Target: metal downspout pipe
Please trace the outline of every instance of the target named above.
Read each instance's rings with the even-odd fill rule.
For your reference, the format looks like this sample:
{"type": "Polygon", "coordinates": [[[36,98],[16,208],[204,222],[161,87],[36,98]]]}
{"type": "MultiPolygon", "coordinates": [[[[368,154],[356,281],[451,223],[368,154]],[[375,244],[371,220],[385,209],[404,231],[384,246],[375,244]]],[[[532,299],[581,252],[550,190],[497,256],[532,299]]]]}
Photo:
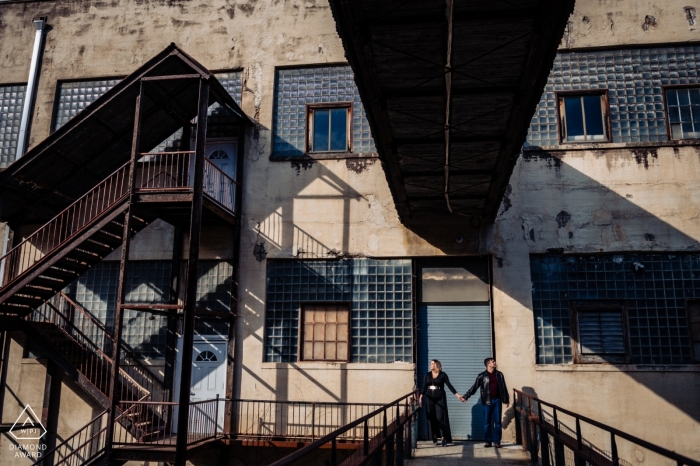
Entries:
{"type": "Polygon", "coordinates": [[[33,21],[36,31],[30,69],[19,132],[15,160],[17,160],[23,156],[27,148],[29,137],[29,132],[28,130],[34,103],[40,65],[41,54],[42,54],[45,35],[47,27],[46,18],[40,18],[33,21]]]}

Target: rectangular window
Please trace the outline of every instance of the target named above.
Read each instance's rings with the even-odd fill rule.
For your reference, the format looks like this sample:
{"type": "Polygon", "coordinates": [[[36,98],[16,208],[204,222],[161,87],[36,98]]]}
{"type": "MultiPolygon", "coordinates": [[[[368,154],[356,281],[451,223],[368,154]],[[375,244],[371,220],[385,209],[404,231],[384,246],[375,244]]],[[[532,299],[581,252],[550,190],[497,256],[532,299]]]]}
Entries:
{"type": "Polygon", "coordinates": [[[605,91],[586,94],[563,94],[559,96],[559,105],[562,135],[562,143],[608,141],[606,108],[607,102],[605,91]]]}
{"type": "Polygon", "coordinates": [[[696,139],[700,138],[700,87],[692,88],[674,88],[666,89],[665,93],[669,124],[670,135],[672,139],[680,140],[683,139],[696,139]]]}
{"type": "Polygon", "coordinates": [[[376,363],[413,362],[412,266],[409,259],[345,259],[341,260],[268,260],[266,293],[264,358],[265,362],[296,362],[300,360],[299,349],[303,349],[300,328],[303,317],[301,311],[304,303],[327,304],[346,302],[350,305],[350,330],[349,362],[376,363]]]}
{"type": "Polygon", "coordinates": [[[308,106],[307,115],[308,139],[308,152],[347,152],[351,151],[351,134],[349,123],[352,119],[351,112],[351,102],[339,103],[332,106],[308,106]]]}
{"type": "Polygon", "coordinates": [[[580,363],[602,362],[623,363],[628,362],[626,339],[626,315],[624,302],[585,301],[572,303],[572,321],[576,325],[574,348],[575,362],[580,363]]]}
{"type": "Polygon", "coordinates": [[[700,300],[688,300],[687,305],[687,315],[691,340],[693,359],[694,363],[700,363],[700,300]]]}
{"type": "Polygon", "coordinates": [[[364,108],[361,101],[352,70],[349,66],[322,66],[320,67],[288,68],[276,70],[274,103],[272,156],[280,158],[299,157],[316,154],[321,158],[324,153],[337,152],[326,156],[333,157],[343,152],[367,156],[377,154],[364,108]],[[314,145],[314,132],[310,132],[314,122],[309,108],[328,110],[317,115],[320,120],[316,126],[319,130],[318,139],[314,145]],[[335,120],[331,112],[339,106],[347,108],[347,114],[343,115],[340,111],[335,112],[335,120]],[[341,124],[344,117],[347,121],[347,125],[341,124]]]}
{"type": "Polygon", "coordinates": [[[19,132],[26,90],[26,85],[2,85],[0,88],[0,168],[5,168],[15,161],[19,132]]]}
{"type": "Polygon", "coordinates": [[[596,315],[594,311],[601,312],[614,312],[624,309],[625,315],[622,322],[629,361],[633,364],[664,365],[693,363],[694,344],[689,334],[693,327],[692,316],[698,313],[688,306],[691,301],[700,301],[700,253],[634,254],[607,255],[531,255],[530,260],[538,364],[561,364],[575,362],[574,349],[582,343],[585,348],[580,350],[580,354],[592,354],[596,352],[615,351],[614,339],[596,343],[595,337],[596,327],[619,335],[619,321],[610,314],[596,315]],[[580,303],[601,302],[613,308],[583,309],[594,313],[583,317],[583,323],[590,332],[580,336],[579,317],[572,309],[580,303]]]}
{"type": "Polygon", "coordinates": [[[301,339],[304,344],[300,355],[300,361],[348,361],[349,331],[349,305],[345,303],[311,303],[302,305],[302,316],[303,322],[301,339]]]}

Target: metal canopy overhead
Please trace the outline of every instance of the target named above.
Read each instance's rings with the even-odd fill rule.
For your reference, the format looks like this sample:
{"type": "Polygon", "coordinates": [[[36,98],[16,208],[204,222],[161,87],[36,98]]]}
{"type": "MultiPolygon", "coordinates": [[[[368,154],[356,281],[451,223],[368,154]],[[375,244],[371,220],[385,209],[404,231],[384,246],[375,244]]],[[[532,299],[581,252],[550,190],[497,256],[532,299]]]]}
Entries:
{"type": "Polygon", "coordinates": [[[103,95],[0,174],[0,188],[2,192],[2,221],[27,223],[42,223],[53,217],[104,179],[130,159],[136,102],[140,86],[144,85],[145,97],[141,129],[141,152],[148,152],[196,117],[200,78],[208,80],[210,85],[209,105],[218,102],[235,120],[245,123],[250,121],[224,88],[209,71],[173,44],[164,50],[103,95]]]}
{"type": "Polygon", "coordinates": [[[333,13],[363,101],[400,218],[408,226],[429,223],[436,225],[451,223],[446,214],[465,222],[464,216],[486,222],[494,220],[536,106],[540,99],[568,18],[573,10],[574,0],[330,0],[333,13]]]}

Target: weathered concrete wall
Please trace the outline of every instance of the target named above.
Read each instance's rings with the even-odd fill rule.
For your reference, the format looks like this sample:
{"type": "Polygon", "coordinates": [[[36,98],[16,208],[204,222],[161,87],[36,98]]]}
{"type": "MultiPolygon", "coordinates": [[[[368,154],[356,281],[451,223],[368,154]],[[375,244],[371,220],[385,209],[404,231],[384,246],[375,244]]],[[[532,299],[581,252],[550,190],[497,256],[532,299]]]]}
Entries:
{"type": "MultiPolygon", "coordinates": [[[[26,82],[34,31],[30,18],[47,15],[52,29],[48,34],[30,144],[34,145],[49,134],[57,81],[126,75],[173,41],[211,70],[242,69],[244,78],[243,109],[259,123],[246,141],[238,314],[236,336],[236,390],[232,395],[244,398],[323,401],[390,401],[413,387],[413,364],[376,364],[262,363],[265,304],[266,262],[258,263],[252,253],[254,243],[264,239],[270,258],[318,258],[341,255],[404,257],[444,254],[399,224],[381,164],[377,161],[322,161],[304,164],[270,161],[275,66],[345,62],[344,54],[326,1],[251,1],[247,3],[222,0],[208,2],[115,0],[110,2],[76,1],[0,4],[1,82],[26,82]]],[[[700,236],[697,226],[697,191],[698,155],[693,148],[662,148],[655,153],[621,148],[609,152],[589,151],[529,155],[520,160],[512,179],[511,208],[501,215],[493,229],[490,246],[494,257],[494,299],[497,355],[512,387],[534,387],[539,396],[693,456],[700,412],[697,397],[699,375],[694,368],[660,374],[631,367],[536,367],[534,352],[534,331],[528,255],[554,247],[579,252],[626,250],[677,250],[695,246],[700,236]],[[573,215],[569,226],[561,230],[553,219],[564,208],[573,215]],[[623,421],[628,413],[641,421],[633,423],[623,421]],[[651,243],[643,235],[651,231],[656,236],[651,243]],[[652,407],[643,413],[637,406],[652,407]]],[[[700,37],[695,25],[688,24],[683,1],[651,2],[632,0],[579,0],[564,47],[583,47],[688,41],[700,37]],[[656,19],[645,30],[642,26],[648,14],[656,19]]],[[[169,258],[168,230],[154,227],[135,248],[139,258],[169,258]]],[[[227,257],[226,234],[203,243],[214,257],[227,257]]],[[[43,381],[41,373],[30,379],[43,381]]]]}
{"type": "MultiPolygon", "coordinates": [[[[10,340],[9,353],[6,357],[8,366],[6,384],[2,389],[4,390],[4,401],[2,409],[2,424],[13,424],[24,409],[27,404],[31,406],[36,416],[40,417],[43,404],[44,390],[44,383],[46,375],[46,367],[37,359],[23,358],[24,352],[23,344],[25,339],[24,334],[11,332],[6,335],[10,340]]],[[[16,448],[21,445],[38,445],[38,441],[34,440],[18,441],[8,433],[0,435],[0,465],[10,465],[31,464],[33,460],[23,456],[21,451],[16,448]]],[[[33,453],[31,449],[26,450],[33,453]]]]}
{"type": "MultiPolygon", "coordinates": [[[[692,457],[700,457],[700,448],[695,440],[700,430],[700,367],[692,365],[674,368],[627,365],[536,365],[529,254],[546,252],[551,248],[561,248],[567,253],[593,253],[623,251],[640,251],[651,252],[700,250],[700,227],[698,223],[700,194],[700,152],[695,146],[663,147],[640,156],[640,151],[627,149],[566,151],[546,153],[528,152],[519,160],[511,180],[510,209],[503,206],[492,233],[494,305],[497,357],[511,387],[534,392],[543,399],[692,457]],[[555,218],[562,211],[568,212],[572,217],[564,227],[555,218]]],[[[629,450],[625,459],[633,458],[634,450],[629,450]]]]}
{"type": "Polygon", "coordinates": [[[683,0],[587,0],[576,2],[575,11],[571,17],[561,45],[562,48],[604,47],[625,44],[653,44],[694,41],[700,40],[700,4],[683,0]]]}

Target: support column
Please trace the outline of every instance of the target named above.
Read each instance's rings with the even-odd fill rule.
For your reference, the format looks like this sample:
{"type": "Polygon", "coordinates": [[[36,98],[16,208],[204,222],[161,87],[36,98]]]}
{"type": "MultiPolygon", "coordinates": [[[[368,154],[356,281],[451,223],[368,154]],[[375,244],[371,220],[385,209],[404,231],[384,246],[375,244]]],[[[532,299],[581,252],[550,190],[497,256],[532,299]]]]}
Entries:
{"type": "Polygon", "coordinates": [[[119,401],[119,387],[118,382],[123,324],[123,305],[126,292],[126,275],[129,253],[132,224],[133,204],[133,199],[136,165],[140,150],[140,131],[143,103],[143,83],[141,83],[136,105],[128,183],[128,200],[129,206],[125,214],[123,224],[122,245],[115,311],[114,343],[112,351],[112,365],[110,373],[109,390],[110,406],[106,430],[105,449],[110,455],[113,441],[114,424],[118,415],[117,408],[119,401]]]}
{"type": "Polygon", "coordinates": [[[209,88],[209,82],[201,78],[199,92],[199,102],[197,119],[192,207],[190,225],[189,251],[186,278],[184,314],[183,323],[183,339],[181,365],[181,373],[179,396],[176,453],[175,466],[185,466],[186,462],[192,363],[194,328],[195,322],[197,278],[202,214],[204,155],[206,135],[209,88]]]}
{"type": "MultiPolygon", "coordinates": [[[[62,372],[50,358],[47,362],[47,367],[45,383],[44,397],[41,415],[41,422],[47,431],[40,441],[41,445],[45,446],[44,452],[52,450],[56,444],[58,420],[61,394],[62,378],[62,372]]],[[[50,457],[44,460],[51,461],[50,457]]]]}
{"type": "MultiPolygon", "coordinates": [[[[175,372],[175,367],[177,340],[177,317],[173,316],[167,316],[167,328],[166,347],[164,377],[164,397],[163,401],[173,402],[173,380],[175,372]]],[[[179,301],[180,293],[181,253],[182,253],[183,237],[182,230],[178,227],[174,227],[174,234],[172,260],[170,295],[169,304],[173,305],[177,305],[179,301]]],[[[170,418],[168,422],[173,422],[170,418]]]]}

